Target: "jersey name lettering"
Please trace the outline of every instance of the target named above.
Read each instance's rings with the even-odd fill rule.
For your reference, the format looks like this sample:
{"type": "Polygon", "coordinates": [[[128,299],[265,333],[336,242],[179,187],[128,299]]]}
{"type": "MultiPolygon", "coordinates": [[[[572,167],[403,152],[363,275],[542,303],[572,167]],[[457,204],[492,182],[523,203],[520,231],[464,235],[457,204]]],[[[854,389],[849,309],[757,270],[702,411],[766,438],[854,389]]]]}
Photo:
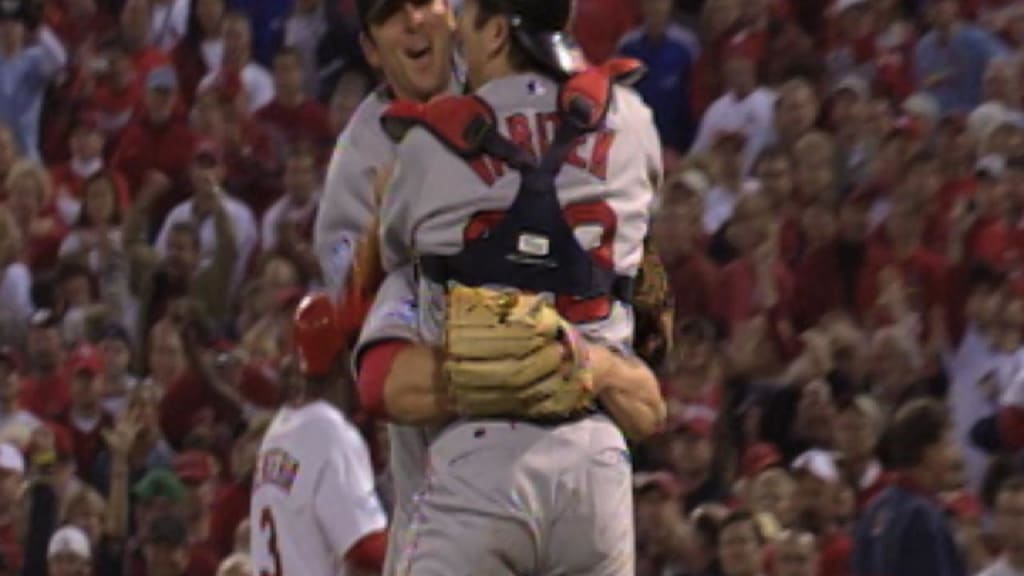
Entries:
{"type": "Polygon", "coordinates": [[[289,494],[298,474],[300,465],[297,459],[281,448],[274,448],[264,453],[259,462],[256,472],[255,487],[266,485],[276,486],[289,494]]]}
{"type": "MultiPolygon", "coordinates": [[[[560,120],[557,112],[536,113],[532,121],[524,114],[518,113],[505,118],[508,139],[539,158],[549,149],[556,133],[560,120]]],[[[580,139],[566,159],[565,164],[588,172],[603,182],[607,179],[609,154],[615,139],[615,132],[608,130],[601,130],[580,139]]],[[[472,170],[490,187],[508,172],[509,168],[505,163],[489,155],[485,155],[471,162],[472,170]]]]}

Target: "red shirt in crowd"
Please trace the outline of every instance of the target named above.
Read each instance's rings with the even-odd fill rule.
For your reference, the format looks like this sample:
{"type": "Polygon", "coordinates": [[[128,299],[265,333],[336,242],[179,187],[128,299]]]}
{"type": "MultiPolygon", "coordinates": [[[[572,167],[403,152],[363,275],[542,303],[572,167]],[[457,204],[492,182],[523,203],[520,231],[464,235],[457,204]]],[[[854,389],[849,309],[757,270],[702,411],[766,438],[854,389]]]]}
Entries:
{"type": "Polygon", "coordinates": [[[102,435],[103,431],[113,427],[113,420],[109,414],[101,410],[100,415],[95,421],[87,423],[76,420],[69,409],[58,421],[69,433],[71,441],[73,455],[78,473],[86,479],[90,478],[94,471],[96,459],[106,445],[102,435]]]}
{"type": "Polygon", "coordinates": [[[615,54],[620,40],[625,34],[640,24],[639,4],[633,0],[584,0],[577,3],[573,30],[573,34],[579,43],[587,59],[592,63],[600,64],[615,54]]]}
{"type": "Polygon", "coordinates": [[[726,265],[722,270],[717,287],[721,314],[731,330],[735,328],[741,323],[771,309],[782,311],[783,317],[790,308],[794,286],[793,277],[783,263],[777,261],[774,268],[776,299],[775,304],[769,307],[757,302],[757,273],[752,258],[741,257],[726,265]]]}
{"type": "Polygon", "coordinates": [[[675,315],[677,319],[710,316],[717,308],[719,269],[701,251],[665,264],[669,283],[675,297],[675,315]]]}
{"type": "Polygon", "coordinates": [[[839,530],[835,530],[822,538],[819,545],[820,558],[819,569],[819,574],[833,576],[845,576],[851,574],[853,541],[850,535],[839,530]]]}
{"type": "MultiPolygon", "coordinates": [[[[160,422],[161,428],[169,442],[175,446],[180,446],[193,427],[196,414],[207,410],[212,411],[215,422],[228,422],[240,416],[236,407],[220,395],[197,375],[192,373],[187,373],[170,385],[160,404],[160,422]]],[[[278,391],[275,385],[260,371],[246,367],[241,378],[239,391],[246,400],[260,407],[271,409],[277,407],[278,391]]]]}
{"type": "MultiPolygon", "coordinates": [[[[875,315],[877,302],[882,289],[880,282],[882,272],[891,267],[896,268],[900,274],[912,312],[922,313],[922,320],[927,323],[929,313],[937,307],[944,309],[947,299],[946,292],[949,267],[945,257],[922,247],[917,248],[908,256],[901,258],[890,249],[885,242],[877,239],[869,245],[867,260],[858,280],[857,295],[857,307],[862,319],[870,319],[875,315]]],[[[875,319],[884,323],[886,318],[875,319]]]]}
{"type": "Polygon", "coordinates": [[[801,331],[812,327],[828,312],[843,308],[845,304],[845,292],[838,254],[838,247],[835,242],[808,251],[797,265],[794,274],[793,318],[796,330],[801,331]]]}
{"type": "Polygon", "coordinates": [[[69,409],[71,397],[69,380],[62,370],[53,375],[43,378],[28,376],[22,379],[20,386],[19,404],[24,409],[29,411],[39,418],[45,420],[57,420],[69,409]]]}
{"type": "MultiPolygon", "coordinates": [[[[121,173],[127,180],[131,194],[137,194],[148,172],[153,171],[161,172],[173,181],[176,179],[183,180],[186,176],[191,163],[196,136],[182,118],[175,118],[167,123],[160,125],[153,124],[144,118],[139,118],[131,123],[124,131],[111,161],[111,167],[121,173]]],[[[172,192],[162,197],[154,212],[159,222],[175,206],[187,197],[187,188],[181,180],[172,192]]]]}
{"type": "Polygon", "coordinates": [[[218,494],[211,514],[209,536],[210,541],[225,555],[233,549],[235,532],[242,521],[248,517],[252,493],[252,482],[251,478],[241,481],[235,481],[223,486],[218,494]]]}
{"type": "Polygon", "coordinates": [[[23,562],[23,552],[21,546],[13,520],[0,525],[0,554],[3,558],[7,568],[10,574],[20,574],[23,562]]]}
{"type": "Polygon", "coordinates": [[[256,112],[255,120],[269,129],[272,135],[279,138],[290,147],[304,143],[313,145],[318,157],[320,157],[329,150],[335,138],[330,126],[326,107],[316,101],[307,99],[297,106],[289,107],[276,99],[256,112]]]}
{"type": "MultiPolygon", "coordinates": [[[[83,200],[83,187],[87,179],[78,175],[71,169],[70,162],[66,162],[51,168],[51,177],[54,187],[59,196],[66,196],[80,201],[83,200]]],[[[130,204],[130,198],[127,184],[122,176],[115,171],[108,171],[115,183],[116,189],[122,208],[128,208],[130,204]]]]}

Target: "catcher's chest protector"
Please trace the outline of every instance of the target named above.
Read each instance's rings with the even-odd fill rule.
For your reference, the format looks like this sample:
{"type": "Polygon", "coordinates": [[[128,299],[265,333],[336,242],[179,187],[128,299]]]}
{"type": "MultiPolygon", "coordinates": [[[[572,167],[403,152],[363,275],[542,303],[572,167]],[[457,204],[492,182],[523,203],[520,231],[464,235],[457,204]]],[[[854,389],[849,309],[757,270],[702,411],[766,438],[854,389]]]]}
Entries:
{"type": "Polygon", "coordinates": [[[580,244],[565,218],[557,194],[556,179],[568,156],[582,138],[601,129],[611,103],[613,83],[643,73],[640,63],[628,60],[614,60],[601,67],[587,70],[572,77],[560,87],[558,115],[560,120],[552,144],[539,158],[518,146],[498,131],[495,113],[485,101],[475,96],[445,97],[427,104],[397,103],[383,117],[385,129],[397,139],[414,124],[424,127],[456,154],[470,163],[485,155],[504,162],[521,174],[521,184],[514,201],[500,221],[475,239],[468,240],[460,253],[450,256],[420,255],[420,272],[437,283],[456,281],[467,286],[504,285],[535,293],[545,292],[581,300],[611,297],[627,301],[631,298],[632,280],[597,262],[580,244]]]}

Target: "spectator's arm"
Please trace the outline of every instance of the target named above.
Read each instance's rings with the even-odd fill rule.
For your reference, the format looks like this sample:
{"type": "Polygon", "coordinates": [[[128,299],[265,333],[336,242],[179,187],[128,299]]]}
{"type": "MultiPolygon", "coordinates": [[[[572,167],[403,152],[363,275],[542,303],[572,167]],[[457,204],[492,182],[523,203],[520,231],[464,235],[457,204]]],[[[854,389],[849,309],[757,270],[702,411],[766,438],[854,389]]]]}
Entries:
{"type": "Polygon", "coordinates": [[[25,529],[26,537],[24,551],[24,562],[22,574],[47,574],[47,556],[49,541],[57,526],[59,511],[59,499],[51,481],[40,479],[32,483],[27,495],[28,519],[25,529]]]}
{"type": "MultiPolygon", "coordinates": [[[[225,205],[222,201],[217,206],[213,213],[216,241],[216,246],[212,261],[208,267],[218,275],[218,282],[223,280],[224,293],[227,293],[231,283],[232,275],[237,259],[248,254],[247,249],[240,250],[231,221],[225,205]]],[[[253,243],[251,238],[246,238],[246,242],[250,247],[253,243]]]]}
{"type": "Polygon", "coordinates": [[[106,534],[120,546],[127,536],[129,520],[129,487],[131,470],[129,455],[132,445],[140,427],[135,414],[126,411],[121,414],[115,429],[104,431],[104,438],[110,454],[110,481],[106,522],[106,534]]]}
{"type": "Polygon", "coordinates": [[[38,32],[38,43],[41,49],[41,56],[39,73],[42,78],[47,81],[54,78],[67,67],[68,59],[67,52],[62,42],[50,28],[46,26],[41,26],[38,32]]]}

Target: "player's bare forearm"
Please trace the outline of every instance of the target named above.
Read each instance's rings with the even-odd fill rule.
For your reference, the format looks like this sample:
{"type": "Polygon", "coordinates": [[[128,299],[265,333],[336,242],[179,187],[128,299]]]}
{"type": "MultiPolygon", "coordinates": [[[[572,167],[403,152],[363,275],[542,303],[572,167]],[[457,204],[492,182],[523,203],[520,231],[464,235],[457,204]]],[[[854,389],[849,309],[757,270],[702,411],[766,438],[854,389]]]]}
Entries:
{"type": "Polygon", "coordinates": [[[384,401],[389,419],[398,424],[414,426],[434,425],[447,422],[454,416],[442,371],[442,360],[439,350],[431,347],[419,345],[410,345],[399,352],[395,358],[386,381],[384,391],[384,401]]]}
{"type": "Polygon", "coordinates": [[[592,345],[590,350],[595,390],[602,404],[626,436],[632,440],[642,440],[655,434],[663,427],[666,417],[666,407],[656,378],[649,368],[640,359],[624,357],[601,345],[592,345]]]}

